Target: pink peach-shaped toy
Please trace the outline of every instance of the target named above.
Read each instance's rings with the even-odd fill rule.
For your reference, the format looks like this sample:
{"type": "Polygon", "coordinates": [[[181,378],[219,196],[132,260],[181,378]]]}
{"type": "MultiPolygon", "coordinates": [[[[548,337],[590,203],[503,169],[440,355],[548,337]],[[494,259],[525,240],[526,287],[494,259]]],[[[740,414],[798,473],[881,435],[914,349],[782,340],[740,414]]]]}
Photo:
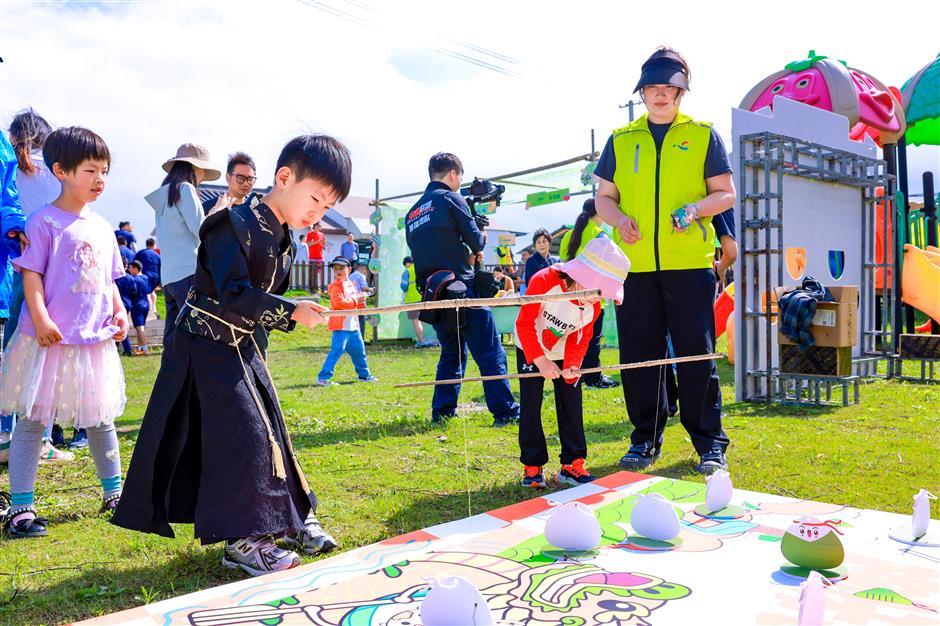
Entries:
{"type": "Polygon", "coordinates": [[[780,96],[832,112],[832,103],[829,93],[830,89],[822,73],[819,69],[812,68],[801,72],[788,74],[778,79],[763,91],[752,106],[752,110],[773,106],[773,97],[780,96]]]}
{"type": "Polygon", "coordinates": [[[881,145],[896,142],[903,134],[906,128],[904,113],[896,89],[889,88],[872,76],[861,70],[849,67],[843,62],[820,55],[811,50],[807,59],[787,64],[784,69],[765,78],[751,89],[741,102],[740,108],[752,111],[767,107],[773,108],[773,99],[778,96],[797,101],[842,115],[848,119],[851,128],[850,137],[854,140],[861,140],[868,134],[881,145]]]}
{"type": "Polygon", "coordinates": [[[752,111],[767,107],[773,108],[773,98],[779,96],[799,101],[812,106],[837,113],[848,118],[852,126],[858,121],[858,111],[857,96],[849,72],[844,63],[818,54],[811,50],[807,59],[787,64],[784,69],[768,76],[753,87],[743,99],[739,108],[752,111]]]}

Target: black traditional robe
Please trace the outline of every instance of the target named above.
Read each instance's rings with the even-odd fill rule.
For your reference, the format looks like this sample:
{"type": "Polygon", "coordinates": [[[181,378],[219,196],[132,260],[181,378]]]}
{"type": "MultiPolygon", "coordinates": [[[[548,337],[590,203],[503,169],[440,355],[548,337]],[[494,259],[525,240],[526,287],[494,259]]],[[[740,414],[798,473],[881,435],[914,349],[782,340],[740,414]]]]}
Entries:
{"type": "Polygon", "coordinates": [[[177,320],[177,331],[166,349],[130,464],[120,504],[111,521],[120,527],[174,537],[169,523],[194,523],[194,534],[205,543],[264,534],[278,535],[303,528],[308,513],[317,502],[294,455],[275,391],[263,359],[269,330],[292,331],[294,303],[279,296],[287,289],[294,248],[288,227],[278,223],[272,211],[255,196],[250,202],[208,216],[200,229],[201,242],[193,286],[177,320]]]}

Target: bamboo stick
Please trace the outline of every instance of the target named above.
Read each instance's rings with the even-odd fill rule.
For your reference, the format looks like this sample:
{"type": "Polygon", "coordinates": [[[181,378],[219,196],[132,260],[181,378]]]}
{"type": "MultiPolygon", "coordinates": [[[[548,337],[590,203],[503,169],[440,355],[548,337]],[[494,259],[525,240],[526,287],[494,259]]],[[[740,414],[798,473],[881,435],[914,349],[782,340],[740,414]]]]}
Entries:
{"type": "MultiPolygon", "coordinates": [[[[579,371],[579,375],[641,368],[718,359],[727,356],[722,353],[715,353],[662,359],[584,369],[579,371]]],[[[483,376],[432,381],[424,381],[395,384],[394,388],[408,388],[449,384],[457,384],[469,382],[477,382],[542,377],[541,372],[521,373],[501,375],[483,376]]]]}
{"type": "MultiPolygon", "coordinates": [[[[331,310],[320,313],[326,317],[341,317],[386,314],[413,311],[478,307],[487,306],[491,307],[510,306],[537,303],[582,299],[592,296],[600,296],[600,290],[584,290],[564,293],[494,298],[467,298],[436,301],[420,302],[389,306],[342,310],[331,310]]],[[[318,302],[320,298],[310,297],[300,297],[294,299],[318,302]]]]}

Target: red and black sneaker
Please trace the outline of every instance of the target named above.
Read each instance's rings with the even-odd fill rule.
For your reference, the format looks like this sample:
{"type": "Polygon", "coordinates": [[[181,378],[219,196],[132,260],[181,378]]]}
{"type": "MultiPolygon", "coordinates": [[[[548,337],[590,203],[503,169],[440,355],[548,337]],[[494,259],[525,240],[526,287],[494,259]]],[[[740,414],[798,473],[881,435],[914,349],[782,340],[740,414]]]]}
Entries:
{"type": "Polygon", "coordinates": [[[542,467],[538,466],[532,466],[524,465],[524,477],[521,484],[525,487],[536,488],[546,488],[546,483],[542,471],[542,467]]]}
{"type": "Polygon", "coordinates": [[[591,482],[595,479],[584,466],[585,459],[579,458],[572,461],[572,463],[567,465],[562,465],[556,476],[557,482],[561,485],[577,486],[591,482]]]}

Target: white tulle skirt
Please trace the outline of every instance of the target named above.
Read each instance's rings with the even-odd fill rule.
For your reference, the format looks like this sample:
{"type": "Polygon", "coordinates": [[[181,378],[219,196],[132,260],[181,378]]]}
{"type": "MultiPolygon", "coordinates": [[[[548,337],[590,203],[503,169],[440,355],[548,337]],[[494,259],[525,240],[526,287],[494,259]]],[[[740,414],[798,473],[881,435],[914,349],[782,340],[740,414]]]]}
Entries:
{"type": "Polygon", "coordinates": [[[48,348],[40,347],[36,339],[16,330],[4,354],[0,376],[0,415],[16,413],[19,418],[38,421],[48,426],[54,422],[66,427],[84,428],[108,424],[123,413],[126,401],[124,372],[114,342],[109,340],[91,345],[65,345],[60,343],[48,348]]]}

